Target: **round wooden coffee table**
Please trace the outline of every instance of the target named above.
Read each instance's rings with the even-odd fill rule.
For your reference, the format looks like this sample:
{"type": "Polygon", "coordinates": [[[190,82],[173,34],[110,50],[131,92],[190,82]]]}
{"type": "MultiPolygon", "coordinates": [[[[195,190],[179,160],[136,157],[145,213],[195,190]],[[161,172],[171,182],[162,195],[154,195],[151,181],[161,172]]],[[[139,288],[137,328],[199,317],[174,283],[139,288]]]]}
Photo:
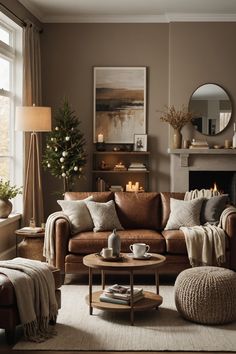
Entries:
{"type": "Polygon", "coordinates": [[[158,270],[160,266],[162,266],[166,259],[164,256],[153,253],[151,259],[139,260],[134,259],[127,254],[123,253],[121,255],[122,259],[116,262],[103,260],[101,256],[97,254],[89,254],[83,258],[83,264],[89,268],[89,294],[87,297],[87,301],[89,305],[90,316],[93,314],[93,308],[114,311],[129,311],[132,326],[134,322],[134,311],[142,311],[153,308],[157,308],[162,302],[162,298],[159,294],[159,274],[158,270]],[[130,305],[124,305],[104,302],[100,301],[100,296],[103,291],[92,292],[93,280],[93,269],[97,269],[101,270],[102,280],[102,290],[105,290],[105,272],[108,271],[128,272],[130,276],[130,282],[131,294],[130,305]],[[133,301],[133,293],[134,281],[133,279],[134,271],[141,270],[147,270],[149,269],[153,269],[155,276],[156,293],[145,291],[143,292],[144,298],[135,303],[133,301]]]}

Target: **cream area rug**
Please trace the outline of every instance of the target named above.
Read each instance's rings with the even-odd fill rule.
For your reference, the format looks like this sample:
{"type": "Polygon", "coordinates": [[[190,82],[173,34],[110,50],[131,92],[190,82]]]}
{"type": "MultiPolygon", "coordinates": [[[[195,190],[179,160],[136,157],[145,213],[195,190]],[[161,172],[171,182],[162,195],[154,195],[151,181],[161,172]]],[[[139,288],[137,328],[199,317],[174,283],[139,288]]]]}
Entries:
{"type": "MultiPolygon", "coordinates": [[[[160,293],[163,297],[163,302],[158,311],[154,310],[143,312],[135,313],[135,321],[134,326],[130,326],[129,313],[116,313],[106,312],[94,309],[94,315],[89,315],[89,311],[88,306],[85,301],[85,297],[88,292],[88,286],[82,285],[64,285],[62,288],[62,307],[59,312],[56,328],[57,330],[57,336],[41,343],[36,343],[20,341],[14,347],[14,349],[21,350],[58,350],[71,351],[75,350],[100,351],[221,351],[236,351],[236,323],[220,326],[205,326],[192,323],[181,318],[176,309],[174,301],[174,290],[173,286],[160,286],[160,293]]],[[[146,290],[154,290],[154,287],[144,286],[146,290]]],[[[94,286],[93,289],[98,291],[98,286],[94,286]]]]}

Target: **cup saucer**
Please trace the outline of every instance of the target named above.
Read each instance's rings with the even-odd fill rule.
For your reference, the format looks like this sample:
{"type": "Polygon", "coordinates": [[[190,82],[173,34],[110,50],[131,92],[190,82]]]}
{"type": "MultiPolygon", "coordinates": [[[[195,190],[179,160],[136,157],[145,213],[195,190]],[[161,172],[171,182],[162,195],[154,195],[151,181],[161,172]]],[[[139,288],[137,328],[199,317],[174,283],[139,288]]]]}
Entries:
{"type": "Polygon", "coordinates": [[[129,252],[128,257],[134,258],[132,259],[145,260],[149,259],[153,256],[152,255],[151,253],[146,253],[142,256],[136,256],[132,253],[130,253],[129,252]]]}

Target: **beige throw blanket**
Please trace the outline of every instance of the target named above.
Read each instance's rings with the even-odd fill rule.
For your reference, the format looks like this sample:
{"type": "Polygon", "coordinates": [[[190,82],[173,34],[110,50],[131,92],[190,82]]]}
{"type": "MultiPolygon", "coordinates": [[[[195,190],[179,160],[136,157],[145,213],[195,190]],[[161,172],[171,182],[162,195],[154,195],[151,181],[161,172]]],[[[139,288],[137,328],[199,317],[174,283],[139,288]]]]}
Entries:
{"type": "Polygon", "coordinates": [[[51,337],[55,332],[49,330],[49,320],[55,320],[58,312],[58,307],[55,295],[55,283],[52,273],[47,265],[43,262],[21,258],[17,258],[7,261],[0,261],[0,272],[6,275],[14,286],[16,297],[20,320],[22,325],[23,325],[25,338],[32,341],[43,341],[46,339],[51,337]]]}
{"type": "Polygon", "coordinates": [[[185,236],[185,241],[186,243],[189,260],[192,267],[206,265],[204,266],[217,264],[219,265],[225,262],[225,234],[224,230],[216,226],[209,224],[203,226],[183,227],[180,228],[183,232],[185,236]]]}
{"type": "MultiPolygon", "coordinates": [[[[213,265],[215,264],[220,265],[226,261],[225,250],[225,240],[226,236],[225,232],[226,220],[228,216],[232,213],[236,212],[236,208],[233,206],[229,206],[222,212],[219,223],[217,226],[212,225],[208,223],[202,226],[184,227],[179,228],[183,231],[185,237],[186,245],[189,259],[192,266],[207,265],[213,265]]],[[[203,189],[201,190],[195,190],[185,193],[185,200],[190,200],[203,197],[209,198],[220,193],[209,190],[203,189]]]]}
{"type": "Polygon", "coordinates": [[[63,212],[59,211],[59,212],[52,213],[48,218],[46,222],[45,230],[45,234],[43,251],[43,255],[46,259],[46,260],[49,264],[53,264],[53,261],[55,257],[55,223],[57,219],[62,218],[66,220],[70,223],[69,217],[65,214],[63,212]]]}
{"type": "Polygon", "coordinates": [[[203,189],[199,190],[195,189],[196,190],[192,190],[185,193],[184,200],[192,200],[196,198],[210,198],[214,196],[220,195],[221,194],[217,191],[214,191],[210,189],[203,189]]]}

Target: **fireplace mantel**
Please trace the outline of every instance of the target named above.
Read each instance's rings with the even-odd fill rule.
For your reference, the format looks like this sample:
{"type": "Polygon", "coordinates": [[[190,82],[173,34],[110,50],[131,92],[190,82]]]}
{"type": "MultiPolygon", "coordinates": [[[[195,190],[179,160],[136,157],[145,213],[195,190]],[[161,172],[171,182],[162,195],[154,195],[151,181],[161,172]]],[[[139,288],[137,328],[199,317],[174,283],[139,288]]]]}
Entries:
{"type": "Polygon", "coordinates": [[[196,155],[194,154],[201,155],[199,154],[206,155],[236,155],[236,149],[202,149],[170,149],[169,147],[168,152],[170,154],[175,154],[180,156],[180,165],[181,167],[185,167],[189,166],[189,155],[196,155]]]}
{"type": "Polygon", "coordinates": [[[236,171],[236,149],[168,149],[168,153],[170,154],[171,158],[171,192],[184,192],[189,190],[189,171],[236,171]]]}

